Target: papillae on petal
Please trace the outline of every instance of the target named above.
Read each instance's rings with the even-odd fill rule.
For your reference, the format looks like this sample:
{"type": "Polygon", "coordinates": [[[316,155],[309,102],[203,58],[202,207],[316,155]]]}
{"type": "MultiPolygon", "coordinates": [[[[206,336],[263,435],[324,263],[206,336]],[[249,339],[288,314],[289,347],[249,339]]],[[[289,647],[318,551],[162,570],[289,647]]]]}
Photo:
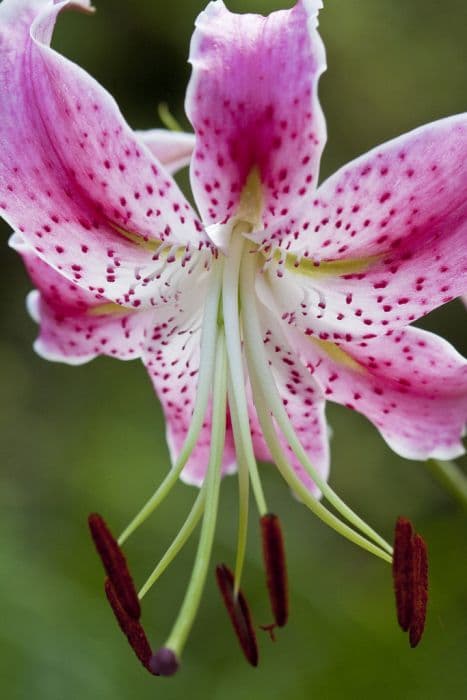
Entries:
{"type": "MultiPolygon", "coordinates": [[[[193,283],[180,269],[180,281],[174,280],[174,284],[180,290],[177,307],[169,304],[159,310],[148,330],[143,353],[143,360],[163,409],[166,422],[166,433],[172,464],[176,461],[184,443],[191,421],[196,399],[200,361],[201,327],[204,308],[199,303],[199,299],[204,294],[209,274],[205,273],[196,277],[197,293],[193,295],[193,283]]],[[[212,412],[209,404],[203,423],[202,430],[181,476],[185,482],[200,486],[203,482],[208,466],[211,447],[211,434],[212,412]]],[[[235,450],[230,422],[226,416],[227,425],[222,470],[224,474],[231,473],[236,470],[235,450]]]]}

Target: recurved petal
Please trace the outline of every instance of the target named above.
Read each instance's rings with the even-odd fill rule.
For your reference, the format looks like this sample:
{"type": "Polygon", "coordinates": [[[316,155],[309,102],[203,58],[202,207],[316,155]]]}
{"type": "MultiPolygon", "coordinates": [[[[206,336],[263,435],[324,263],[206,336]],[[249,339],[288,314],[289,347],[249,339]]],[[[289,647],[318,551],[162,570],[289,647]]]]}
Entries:
{"type": "Polygon", "coordinates": [[[287,249],[300,257],[304,254],[317,261],[359,259],[395,251],[412,241],[414,246],[424,241],[429,243],[444,220],[451,221],[465,203],[465,193],[467,185],[467,113],[446,118],[423,126],[380,145],[342,167],[319,187],[312,207],[302,211],[295,235],[289,236],[287,249]]]}
{"type": "Polygon", "coordinates": [[[165,168],[170,173],[174,173],[190,163],[195,144],[195,136],[194,134],[177,131],[172,131],[164,129],[150,129],[152,130],[138,131],[135,132],[145,145],[165,168]]]}
{"type": "MultiPolygon", "coordinates": [[[[313,465],[323,478],[327,479],[330,465],[328,428],[325,417],[325,401],[320,386],[310,374],[297,353],[293,351],[285,336],[280,330],[274,317],[263,307],[261,314],[263,324],[265,349],[278,391],[296,434],[313,465]]],[[[256,457],[261,460],[274,462],[263,436],[260,424],[256,414],[254,397],[250,394],[249,410],[250,418],[250,426],[256,457]]],[[[299,462],[284,436],[278,431],[279,441],[288,460],[296,473],[308,489],[318,496],[320,492],[306,470],[299,462]]]]}
{"type": "Polygon", "coordinates": [[[155,268],[152,256],[160,241],[170,244],[200,243],[200,227],[192,210],[174,182],[126,124],[113,98],[83,70],[51,49],[49,45],[57,14],[68,7],[90,9],[87,0],[55,3],[50,0],[4,0],[0,6],[0,80],[3,88],[0,110],[0,212],[15,230],[19,231],[38,255],[64,274],[92,291],[131,305],[145,300],[149,278],[155,268]],[[115,263],[115,274],[107,275],[107,262],[115,263]]]}
{"type": "Polygon", "coordinates": [[[392,449],[402,456],[410,459],[425,460],[429,458],[450,459],[463,454],[464,450],[461,439],[464,433],[467,419],[467,361],[446,341],[435,335],[416,328],[409,327],[385,337],[359,343],[345,343],[337,346],[329,342],[296,336],[301,355],[309,370],[322,388],[327,399],[344,405],[365,415],[375,426],[392,449]]]}
{"type": "Polygon", "coordinates": [[[18,234],[14,234],[10,240],[10,244],[22,257],[30,277],[37,288],[30,293],[27,298],[28,310],[33,318],[40,326],[40,332],[34,344],[35,351],[47,360],[58,361],[74,365],[85,363],[99,355],[106,355],[126,360],[141,356],[146,328],[151,326],[151,318],[156,312],[152,310],[131,310],[113,303],[103,297],[99,299],[60,274],[35,255],[18,234]]]}
{"type": "Polygon", "coordinates": [[[313,207],[298,236],[291,235],[281,246],[287,251],[291,271],[296,271],[298,287],[319,289],[327,309],[323,316],[330,326],[340,326],[344,332],[358,335],[365,331],[379,335],[392,328],[404,326],[467,290],[467,200],[467,114],[435,122],[383,145],[343,168],[320,187],[313,207]]]}
{"type": "Polygon", "coordinates": [[[258,169],[263,187],[264,201],[263,224],[267,225],[276,217],[289,220],[289,210],[316,188],[319,162],[325,139],[325,124],[317,96],[318,79],[325,67],[324,48],[317,31],[317,16],[321,0],[301,0],[290,10],[275,12],[266,17],[250,14],[240,15],[229,13],[221,0],[210,3],[197,19],[190,54],[193,71],[187,94],[186,110],[196,132],[196,146],[191,168],[192,188],[203,216],[208,223],[224,220],[235,211],[243,185],[253,168],[258,169]]]}
{"type": "MultiPolygon", "coordinates": [[[[149,329],[144,349],[143,360],[163,408],[166,424],[166,433],[172,464],[176,460],[183,446],[191,421],[196,398],[200,360],[200,348],[203,305],[199,303],[199,299],[204,297],[209,273],[204,272],[196,277],[197,292],[193,295],[193,285],[186,282],[186,277],[182,275],[179,283],[174,279],[174,284],[179,290],[177,307],[169,304],[158,311],[157,320],[149,329]]],[[[203,483],[210,457],[212,412],[209,405],[200,435],[181,476],[185,482],[199,486],[203,483]]],[[[222,470],[224,474],[233,473],[236,468],[234,444],[230,423],[226,415],[227,426],[222,470]]]]}

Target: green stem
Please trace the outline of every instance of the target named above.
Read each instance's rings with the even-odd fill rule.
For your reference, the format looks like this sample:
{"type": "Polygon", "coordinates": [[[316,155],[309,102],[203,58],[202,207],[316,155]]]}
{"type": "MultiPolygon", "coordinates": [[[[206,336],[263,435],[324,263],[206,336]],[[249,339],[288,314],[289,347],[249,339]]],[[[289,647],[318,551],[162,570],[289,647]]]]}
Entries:
{"type": "Polygon", "coordinates": [[[462,505],[464,509],[467,509],[467,477],[459,465],[452,461],[444,461],[432,459],[425,462],[431,472],[440,484],[462,505]]]}

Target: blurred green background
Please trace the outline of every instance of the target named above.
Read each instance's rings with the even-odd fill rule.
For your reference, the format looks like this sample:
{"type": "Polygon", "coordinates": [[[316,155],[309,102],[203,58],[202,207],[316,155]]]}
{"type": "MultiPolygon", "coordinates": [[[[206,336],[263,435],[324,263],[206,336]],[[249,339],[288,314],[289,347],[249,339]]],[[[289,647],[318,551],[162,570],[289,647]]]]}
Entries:
{"type": "MultiPolygon", "coordinates": [[[[0,418],[1,471],[0,494],[0,691],[7,700],[113,700],[200,697],[227,700],[242,697],[297,700],[304,698],[438,699],[465,696],[467,636],[465,516],[422,465],[405,461],[392,454],[365,419],[332,404],[327,412],[334,429],[332,483],[347,500],[390,538],[394,520],[401,512],[412,518],[428,541],[431,557],[432,586],[428,630],[421,646],[413,652],[396,626],[389,568],[328,531],[292,498],[272,467],[263,468],[264,485],[272,508],[282,516],[286,534],[291,590],[291,619],[275,645],[261,635],[261,665],[255,671],[244,663],[211,575],[179,675],[171,680],[151,678],[133,659],[102,597],[102,572],[87,535],[86,516],[91,509],[104,513],[113,527],[119,531],[152,490],[168,466],[163,420],[142,365],[101,359],[79,368],[47,363],[34,355],[31,346],[36,330],[23,305],[30,286],[18,257],[6,247],[6,227],[1,261],[0,418]]],[[[465,109],[467,4],[461,0],[327,0],[320,21],[329,64],[320,92],[330,131],[322,175],[378,143],[421,124],[465,109]]],[[[189,70],[186,60],[194,18],[204,5],[201,1],[95,0],[98,11],[93,19],[73,12],[60,18],[54,45],[92,72],[116,97],[130,123],[139,129],[158,125],[156,105],[164,99],[183,123],[183,98],[189,70]]],[[[128,551],[138,582],[142,582],[181,523],[195,492],[182,484],[173,496],[131,541],[128,551]]],[[[191,566],[195,539],[145,600],[145,623],[155,645],[162,642],[177,612],[191,566]]],[[[256,524],[253,518],[244,586],[258,622],[270,621],[256,524]]],[[[236,481],[230,478],[224,481],[214,561],[233,562],[236,524],[236,481]]],[[[424,321],[424,326],[442,333],[465,353],[465,312],[457,300],[424,321]]],[[[230,1],[231,10],[268,12],[281,4],[264,0],[230,1]]]]}

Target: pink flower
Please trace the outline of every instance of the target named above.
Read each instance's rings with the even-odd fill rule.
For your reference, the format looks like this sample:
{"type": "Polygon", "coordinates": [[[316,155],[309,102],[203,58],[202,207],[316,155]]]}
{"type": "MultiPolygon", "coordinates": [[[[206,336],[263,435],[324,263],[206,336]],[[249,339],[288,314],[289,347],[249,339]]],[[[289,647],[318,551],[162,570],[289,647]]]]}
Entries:
{"type": "MultiPolygon", "coordinates": [[[[221,1],[211,2],[198,19],[189,54],[193,69],[185,106],[196,135],[131,131],[110,95],[81,69],[49,47],[56,16],[69,7],[89,11],[88,0],[4,0],[0,6],[0,47],[2,98],[0,106],[0,212],[14,230],[10,243],[22,256],[37,290],[28,297],[29,310],[41,325],[35,349],[45,358],[77,364],[104,353],[121,359],[142,358],[164,409],[173,466],[163,483],[119,539],[122,543],[163,499],[179,477],[203,487],[180,534],[139,595],[146,593],[204,514],[198,556],[182,609],[163,651],[150,668],[163,673],[182,652],[202,592],[214,533],[221,473],[239,472],[239,534],[235,583],[225,567],[217,575],[234,626],[242,628],[244,610],[235,608],[245,549],[249,482],[264,520],[267,510],[255,459],[273,460],[292,489],[311,510],[344,536],[389,562],[393,549],[345,505],[326,483],[329,466],[328,430],[324,414],[326,398],[367,415],[396,453],[411,459],[450,458],[460,455],[467,412],[467,363],[445,340],[409,325],[435,308],[466,292],[467,115],[446,118],[390,141],[347,165],[318,187],[318,168],[327,133],[317,94],[318,80],[326,65],[323,45],[316,29],[320,0],[300,0],[293,9],[264,16],[230,14],[221,1]],[[193,149],[189,175],[199,214],[194,211],[169,173],[187,162],[193,149]],[[318,501],[320,493],[338,510],[339,518],[318,501]]],[[[265,552],[273,609],[279,608],[274,580],[275,546],[265,552]]],[[[256,658],[250,636],[241,643],[249,660],[256,658]]],[[[123,619],[116,591],[110,586],[110,598],[123,619]]]]}

